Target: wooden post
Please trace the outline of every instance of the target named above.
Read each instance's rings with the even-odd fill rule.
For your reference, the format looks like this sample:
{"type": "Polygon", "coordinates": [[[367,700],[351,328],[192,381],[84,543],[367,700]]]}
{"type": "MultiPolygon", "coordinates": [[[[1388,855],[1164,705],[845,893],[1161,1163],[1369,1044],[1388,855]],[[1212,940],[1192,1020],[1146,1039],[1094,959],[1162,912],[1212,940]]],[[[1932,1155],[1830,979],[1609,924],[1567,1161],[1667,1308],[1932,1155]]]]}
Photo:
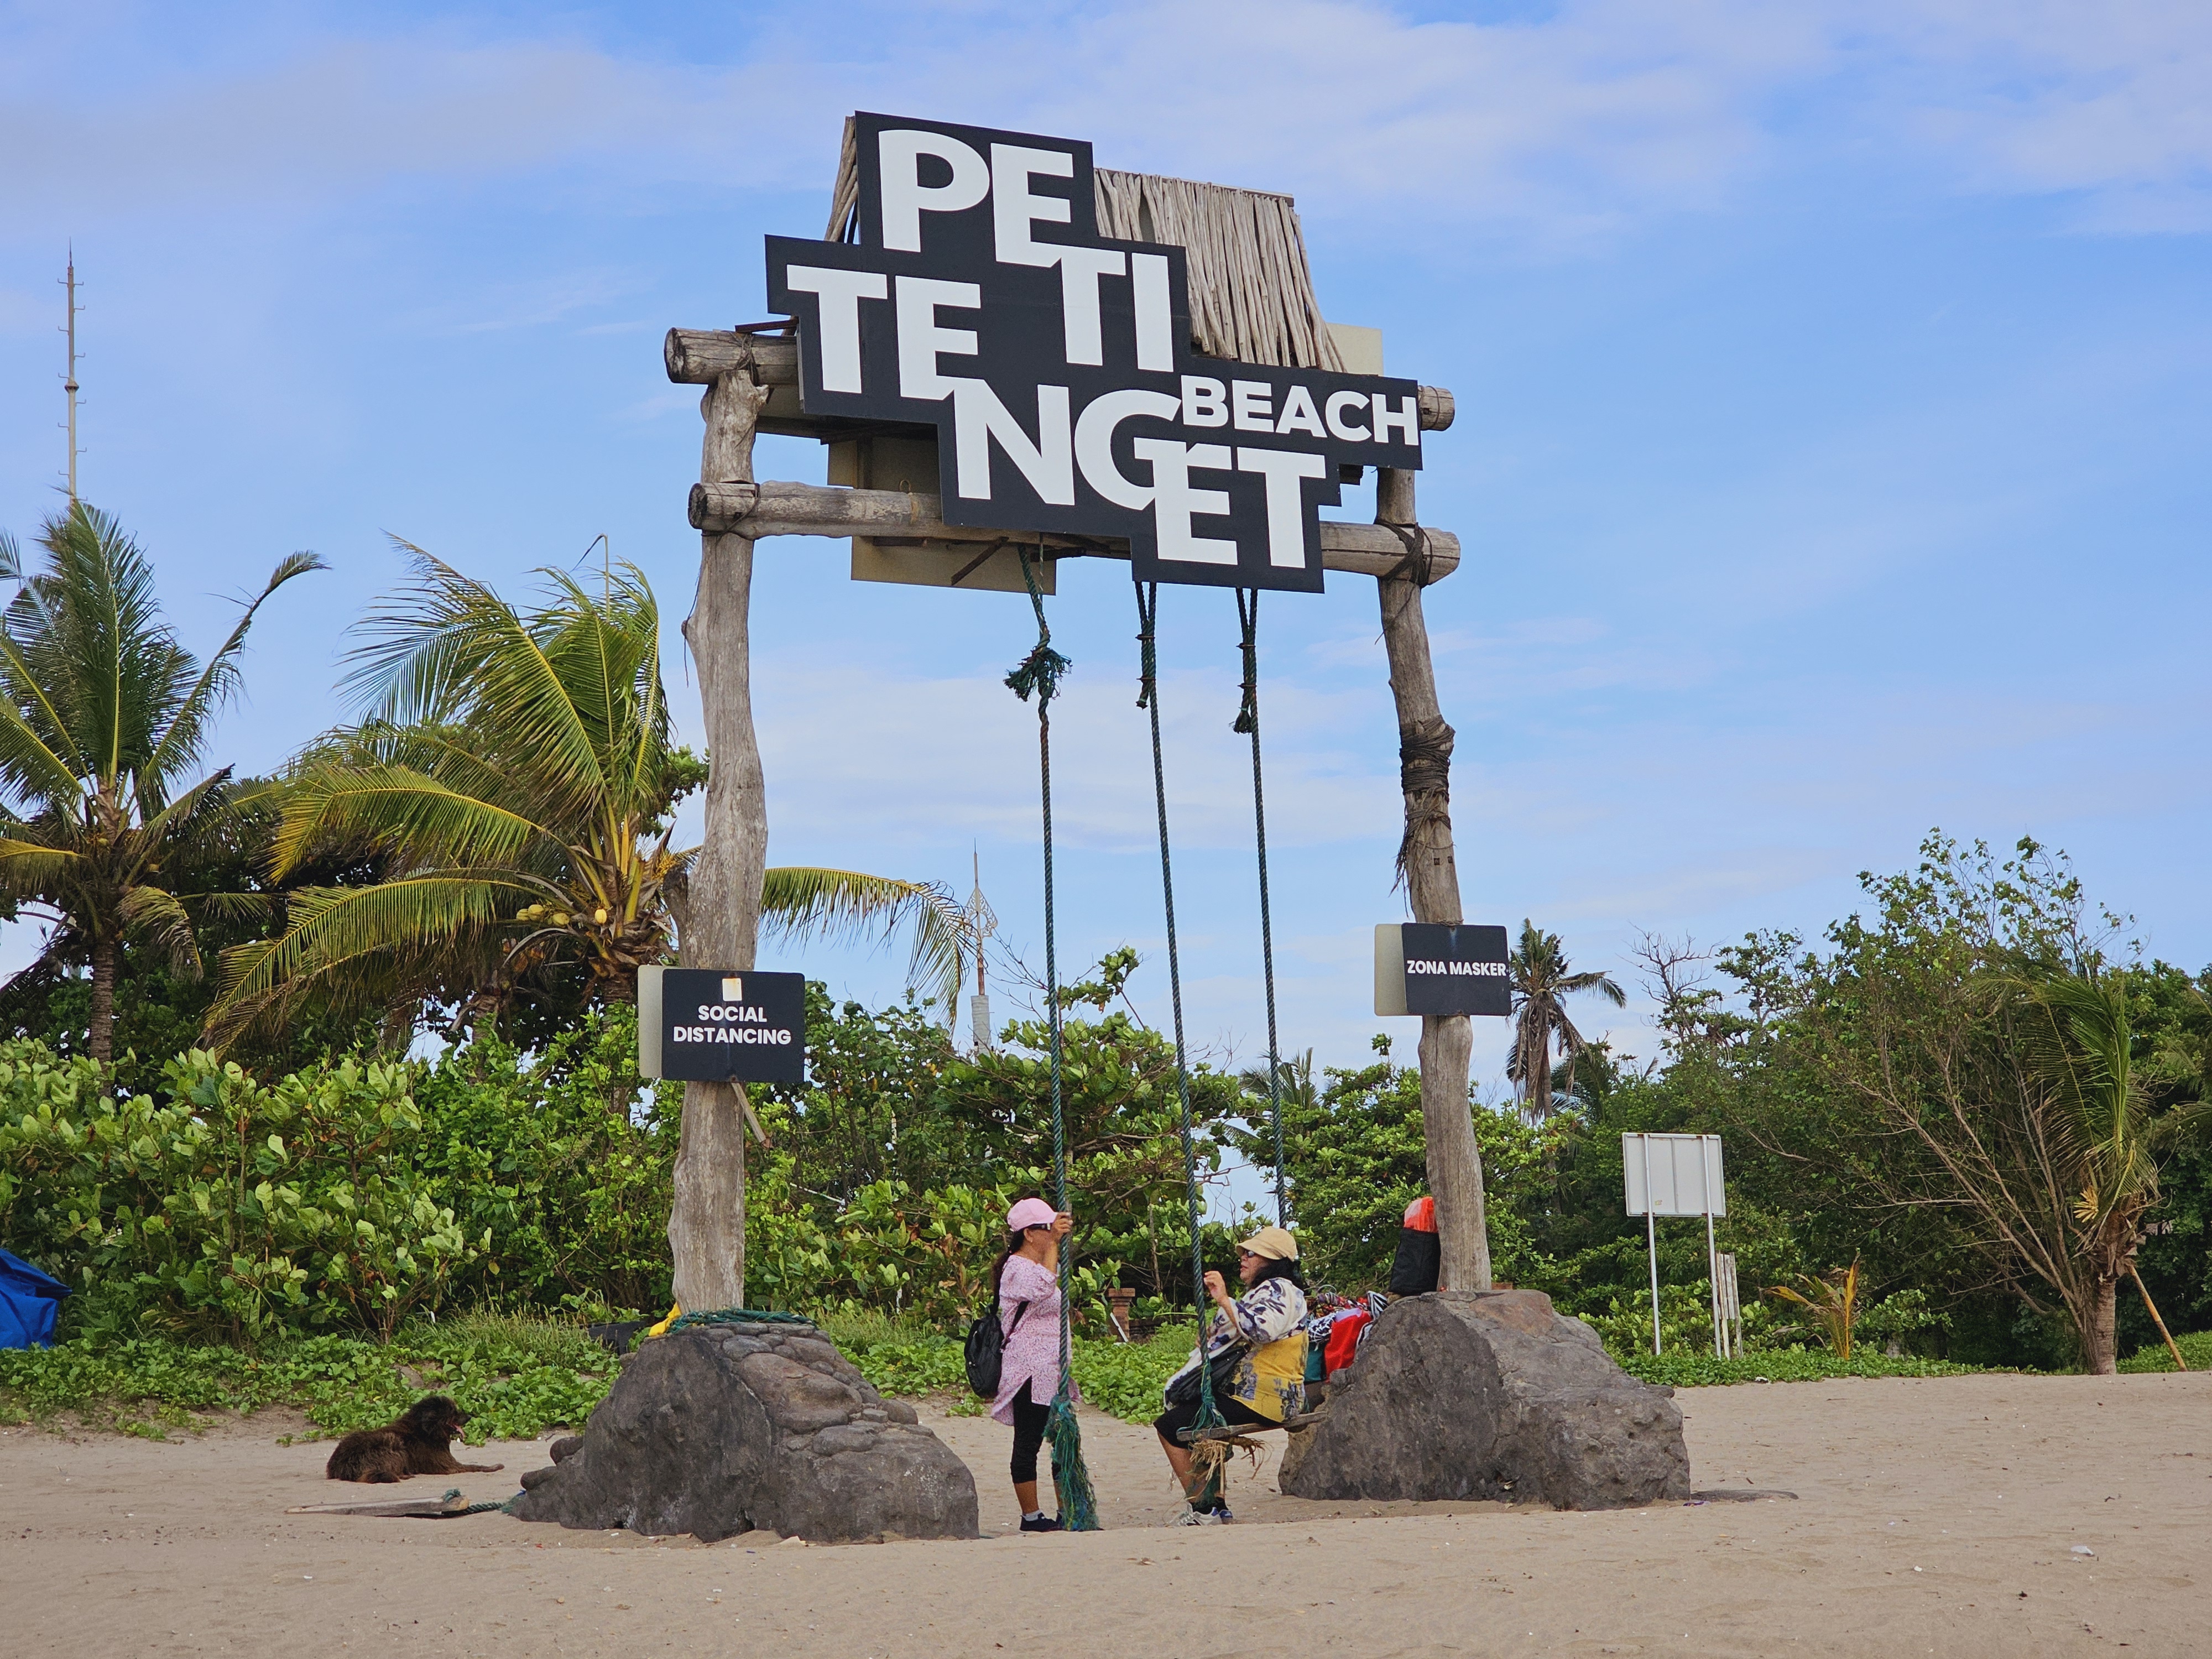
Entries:
{"type": "MultiPolygon", "coordinates": [[[[755,543],[743,533],[703,533],[702,560],[695,607],[683,630],[698,670],[710,767],[702,848],[691,876],[679,941],[681,961],[688,966],[749,969],[754,963],[767,842],[763,771],[750,702],[749,601],[755,543]]],[[[686,1084],[669,1228],[676,1299],[686,1310],[702,1311],[744,1305],[744,1130],[741,1097],[732,1085],[695,1082],[686,1084]]],[[[751,362],[741,356],[714,379],[701,403],[705,425],[701,479],[709,483],[752,481],[752,447],[760,410],[769,393],[753,379],[751,362]]]]}
{"type": "MultiPolygon", "coordinates": [[[[1441,715],[1421,600],[1422,586],[1430,574],[1422,539],[1417,532],[1397,573],[1378,576],[1381,617],[1399,726],[1406,822],[1399,868],[1418,921],[1456,925],[1463,921],[1449,811],[1449,764],[1455,733],[1441,715]]],[[[1439,1288],[1488,1290],[1492,1283],[1480,1151],[1474,1137],[1468,1091],[1472,1031],[1468,1016],[1424,1016],[1419,1051],[1427,1178],[1437,1206],[1441,1258],[1439,1288]]],[[[1414,474],[1407,470],[1378,469],[1376,523],[1415,526],[1414,474]]]]}

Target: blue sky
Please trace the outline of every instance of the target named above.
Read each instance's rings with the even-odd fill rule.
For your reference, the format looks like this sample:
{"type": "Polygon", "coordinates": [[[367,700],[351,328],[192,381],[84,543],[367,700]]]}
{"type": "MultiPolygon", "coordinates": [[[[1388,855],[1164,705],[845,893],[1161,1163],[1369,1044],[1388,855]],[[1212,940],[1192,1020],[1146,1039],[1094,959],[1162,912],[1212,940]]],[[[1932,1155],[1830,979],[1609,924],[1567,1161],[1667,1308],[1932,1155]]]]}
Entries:
{"type": "MultiPolygon", "coordinates": [[[[1455,390],[1459,422],[1430,441],[1421,516],[1462,535],[1468,562],[1427,597],[1445,712],[1459,730],[1454,804],[1469,918],[1558,929],[1577,962],[1632,977],[1640,930],[1723,943],[1756,926],[1814,930],[1853,904],[1856,872],[1906,866],[1923,831],[2057,844],[2157,953],[2195,969],[2212,959],[2212,881],[2206,873],[2208,404],[2212,404],[2212,11],[2167,3],[1600,0],[1583,3],[539,7],[131,5],[0,6],[0,525],[26,535],[58,500],[62,256],[72,237],[86,285],[82,490],[143,538],[185,638],[204,649],[280,556],[311,547],[333,565],[268,609],[218,758],[265,769],[345,712],[333,692],[346,625],[402,574],[391,532],[514,592],[604,533],[659,589],[680,719],[696,731],[696,695],[676,635],[697,568],[683,501],[697,465],[696,393],[662,377],[661,331],[761,317],[763,234],[819,234],[842,118],[856,106],[1091,138],[1102,164],[1294,193],[1330,318],[1384,329],[1390,370],[1455,390]]],[[[972,847],[1012,947],[1040,962],[1033,718],[999,683],[1030,635],[1020,599],[850,584],[842,543],[765,544],[753,623],[775,857],[967,884],[972,847]]],[[[1369,581],[1338,577],[1325,597],[1271,597],[1263,617],[1263,684],[1285,1043],[1349,1065],[1367,1054],[1370,926],[1395,918],[1395,737],[1369,581]]],[[[1166,972],[1126,566],[1064,568],[1054,628],[1077,666],[1057,730],[1063,964],[1136,945],[1139,1004],[1164,1018],[1166,972]]],[[[1162,644],[1189,1028],[1200,1048],[1248,1061],[1262,1039],[1247,773],[1235,738],[1235,622],[1226,593],[1170,590],[1162,644]]],[[[903,952],[816,949],[774,957],[871,1000],[897,994],[903,952]]],[[[764,440],[760,475],[820,480],[818,448],[764,440]]],[[[1644,998],[1589,1024],[1650,1054],[1644,998]]],[[[1498,1083],[1503,1033],[1483,1031],[1477,1073],[1498,1083]]]]}

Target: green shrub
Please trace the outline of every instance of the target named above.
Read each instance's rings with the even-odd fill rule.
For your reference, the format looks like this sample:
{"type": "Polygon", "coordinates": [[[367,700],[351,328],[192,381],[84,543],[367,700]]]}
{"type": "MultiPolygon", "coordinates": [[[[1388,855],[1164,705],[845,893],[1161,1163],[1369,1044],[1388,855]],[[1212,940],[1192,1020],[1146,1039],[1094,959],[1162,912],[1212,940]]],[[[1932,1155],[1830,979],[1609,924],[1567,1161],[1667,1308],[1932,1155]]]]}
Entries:
{"type": "MultiPolygon", "coordinates": [[[[2175,1371],[2173,1358],[2162,1340],[2138,1348],[2130,1357],[2118,1362],[2117,1368],[2120,1372],[2132,1374],[2175,1371]]],[[[2212,1371],[2212,1330],[2182,1334],[2174,1339],[2191,1371],[2212,1371]]]]}
{"type": "Polygon", "coordinates": [[[1863,1349],[1844,1360],[1826,1351],[1794,1348],[1717,1359],[1711,1353],[1673,1350],[1656,1358],[1647,1351],[1615,1356],[1625,1370],[1645,1382],[1674,1387],[1697,1387],[1742,1383],[1805,1382],[1844,1377],[1922,1377],[1970,1374],[1983,1368],[1909,1356],[1892,1357],[1863,1349]]]}
{"type": "Polygon", "coordinates": [[[197,1049],[164,1068],[162,1094],[117,1097],[102,1090],[100,1070],[89,1060],[58,1060],[36,1042],[0,1043],[0,1235],[76,1288],[100,1292],[72,1313],[78,1322],[125,1324],[143,1312],[170,1330],[233,1339],[347,1325],[388,1333],[416,1305],[435,1305],[456,1272],[490,1246],[489,1231],[470,1236],[410,1154],[421,1120],[410,1094],[411,1067],[343,1060],[265,1085],[197,1049]]]}
{"type": "Polygon", "coordinates": [[[0,1416],[33,1421],[64,1410],[130,1427],[134,1411],[180,1426],[190,1412],[225,1411],[248,1413],[275,1404],[296,1408],[318,1429],[331,1433],[384,1424],[428,1392],[448,1393],[469,1416],[465,1438],[532,1438],[555,1426],[579,1427],[611,1385],[615,1361],[577,1328],[462,1321],[443,1325],[409,1322],[387,1343],[329,1334],[275,1341],[252,1350],[162,1339],[80,1337],[46,1349],[0,1351],[0,1416]]]}

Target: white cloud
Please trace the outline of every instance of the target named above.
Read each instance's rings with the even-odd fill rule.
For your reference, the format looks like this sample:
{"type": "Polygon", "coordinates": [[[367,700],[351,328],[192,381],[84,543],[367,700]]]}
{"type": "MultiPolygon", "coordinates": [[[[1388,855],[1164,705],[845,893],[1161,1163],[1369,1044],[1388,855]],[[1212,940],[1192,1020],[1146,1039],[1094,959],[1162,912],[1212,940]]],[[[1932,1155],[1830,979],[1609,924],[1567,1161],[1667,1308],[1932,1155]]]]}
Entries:
{"type": "MultiPolygon", "coordinates": [[[[797,842],[847,833],[863,822],[880,838],[1034,840],[1039,819],[1036,714],[988,675],[946,680],[902,678],[846,663],[824,668],[815,653],[763,653],[756,709],[763,759],[775,791],[775,833],[797,842]]],[[[1152,848],[1157,834],[1146,717],[1133,708],[1127,685],[1068,684],[1053,707],[1054,835],[1071,846],[1123,852],[1152,848]]],[[[1267,780],[1271,844],[1285,849],[1395,834],[1401,809],[1395,779],[1312,742],[1325,730],[1334,700],[1281,682],[1267,693],[1279,729],[1304,740],[1270,744],[1267,780]]],[[[1179,848],[1247,848],[1253,833],[1249,749],[1221,714],[1236,705],[1235,684],[1224,675],[1164,674],[1164,738],[1171,833],[1179,848]]]]}
{"type": "Polygon", "coordinates": [[[2100,6],[1960,0],[1781,6],[1737,0],[1571,0],[1540,21],[1420,20],[1356,0],[1146,0],[1103,10],[1066,5],[936,9],[848,5],[828,35],[813,6],[757,11],[741,59],[702,65],[605,48],[578,34],[473,39],[445,24],[402,34],[302,37],[287,51],[258,37],[196,41],[185,69],[88,51],[97,32],[159,34],[94,12],[75,36],[15,26],[13,89],[0,109],[0,206],[105,210],[260,200],[330,205],[409,178],[491,182],[566,166],[568,190],[603,175],[637,188],[827,189],[839,120],[854,107],[890,108],[1093,137],[1103,162],[1290,190],[1311,211],[1435,240],[1490,229],[1552,244],[1721,204],[1810,141],[1946,170],[1966,188],[2085,193],[2084,223],[2195,227],[2212,167],[2212,12],[2159,0],[2100,6]]]}

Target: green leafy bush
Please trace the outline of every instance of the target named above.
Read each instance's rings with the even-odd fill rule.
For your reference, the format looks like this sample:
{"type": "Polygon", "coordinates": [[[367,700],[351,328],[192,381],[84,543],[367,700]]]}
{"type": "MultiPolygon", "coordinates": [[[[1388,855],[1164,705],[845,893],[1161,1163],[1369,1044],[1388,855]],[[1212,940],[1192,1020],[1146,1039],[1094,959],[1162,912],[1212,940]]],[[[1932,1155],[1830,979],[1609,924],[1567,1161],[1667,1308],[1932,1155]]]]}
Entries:
{"type": "Polygon", "coordinates": [[[1648,1351],[1615,1356],[1624,1370],[1646,1382],[1675,1387],[1814,1381],[1842,1377],[1922,1377],[1968,1374],[1984,1368],[1910,1356],[1893,1357],[1861,1349],[1844,1360],[1825,1350],[1788,1349],[1718,1359],[1711,1353],[1673,1349],[1656,1358],[1648,1351]]]}
{"type": "Polygon", "coordinates": [[[131,1427],[133,1413],[173,1426],[188,1422],[185,1413],[210,1411],[251,1413],[272,1405],[298,1408],[316,1428],[333,1434],[386,1423],[428,1392],[448,1393],[469,1416],[466,1439],[534,1437],[552,1427],[579,1426],[611,1386],[614,1358],[578,1328],[465,1319],[444,1325],[409,1322],[386,1344],[331,1334],[274,1341],[254,1350],[152,1338],[79,1337],[47,1349],[0,1351],[0,1417],[30,1421],[64,1410],[131,1427]]]}
{"type": "MultiPolygon", "coordinates": [[[[2163,1341],[2153,1341],[2118,1363],[2117,1369],[2123,1373],[2135,1374],[2175,1371],[2173,1358],[2163,1341]]],[[[2191,1371],[2212,1371],[2212,1331],[2179,1334],[2175,1340],[2191,1371]]]]}
{"type": "Polygon", "coordinates": [[[172,1330],[234,1339],[347,1325],[388,1333],[411,1307],[435,1304],[456,1272],[490,1246],[489,1231],[470,1236],[410,1153],[422,1121],[410,1094],[411,1067],[344,1060],[264,1084],[197,1049],[166,1066],[161,1094],[114,1097],[90,1060],[57,1060],[41,1043],[17,1041],[0,1044],[0,1236],[91,1297],[71,1312],[79,1322],[120,1324],[145,1311],[172,1330]]]}

